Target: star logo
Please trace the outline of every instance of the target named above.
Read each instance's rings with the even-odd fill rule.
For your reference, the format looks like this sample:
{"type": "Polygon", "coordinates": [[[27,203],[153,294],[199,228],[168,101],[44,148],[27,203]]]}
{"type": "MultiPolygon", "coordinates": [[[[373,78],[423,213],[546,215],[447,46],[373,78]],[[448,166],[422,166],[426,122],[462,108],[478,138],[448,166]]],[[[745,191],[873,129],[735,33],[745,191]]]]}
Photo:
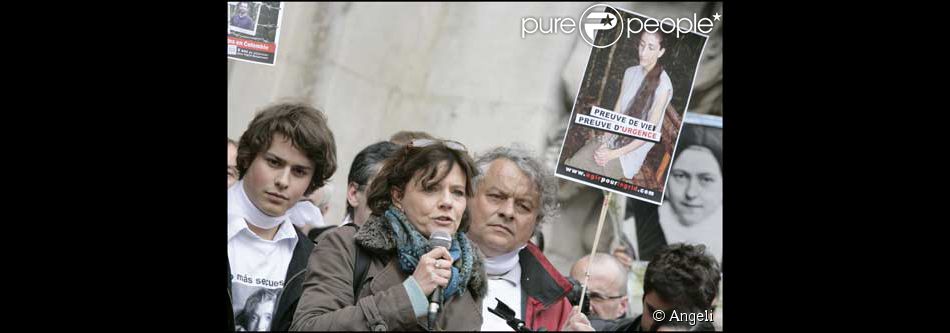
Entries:
{"type": "Polygon", "coordinates": [[[721,18],[722,14],[721,16],[718,12],[713,15],[714,20],[719,21],[721,21],[721,18]]]}

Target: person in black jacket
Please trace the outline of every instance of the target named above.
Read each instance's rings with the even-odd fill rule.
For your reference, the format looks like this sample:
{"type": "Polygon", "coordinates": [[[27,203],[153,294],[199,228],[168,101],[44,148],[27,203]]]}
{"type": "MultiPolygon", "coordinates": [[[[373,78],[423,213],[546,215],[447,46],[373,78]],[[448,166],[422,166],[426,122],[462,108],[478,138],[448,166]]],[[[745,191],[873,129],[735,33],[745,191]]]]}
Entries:
{"type": "Polygon", "coordinates": [[[689,329],[704,329],[712,325],[713,303],[719,292],[719,283],[721,279],[721,267],[712,256],[707,253],[704,245],[696,245],[676,243],[659,251],[647,267],[644,278],[643,313],[637,317],[625,319],[605,327],[602,331],[654,331],[663,326],[671,326],[666,329],[684,326],[684,319],[674,317],[673,311],[697,314],[702,313],[707,320],[696,320],[689,323],[689,329]],[[662,323],[665,321],[678,321],[675,323],[662,323]]]}

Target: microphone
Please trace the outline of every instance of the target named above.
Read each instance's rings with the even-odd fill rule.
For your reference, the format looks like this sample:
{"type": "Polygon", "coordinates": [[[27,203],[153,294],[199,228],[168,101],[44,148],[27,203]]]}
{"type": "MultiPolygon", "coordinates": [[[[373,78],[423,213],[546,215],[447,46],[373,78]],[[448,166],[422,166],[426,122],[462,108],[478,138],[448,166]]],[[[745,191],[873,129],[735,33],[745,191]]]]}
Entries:
{"type": "MultiPolygon", "coordinates": [[[[436,318],[440,309],[440,307],[443,302],[443,287],[437,286],[431,297],[428,312],[428,327],[430,331],[434,330],[436,318]]],[[[440,231],[433,231],[430,235],[429,244],[430,248],[442,247],[447,249],[451,247],[452,241],[451,237],[447,232],[439,230],[440,231]]]]}

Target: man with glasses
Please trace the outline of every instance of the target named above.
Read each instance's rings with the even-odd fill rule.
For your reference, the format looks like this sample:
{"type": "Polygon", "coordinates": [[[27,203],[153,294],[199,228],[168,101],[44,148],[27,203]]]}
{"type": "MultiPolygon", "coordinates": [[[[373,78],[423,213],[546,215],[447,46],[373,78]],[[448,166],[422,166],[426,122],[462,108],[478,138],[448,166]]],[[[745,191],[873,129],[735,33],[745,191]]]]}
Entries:
{"type": "Polygon", "coordinates": [[[610,255],[602,253],[595,253],[592,261],[589,255],[583,257],[574,264],[571,270],[571,277],[583,283],[588,266],[592,266],[587,286],[587,291],[590,301],[591,321],[595,330],[599,330],[601,324],[605,325],[610,321],[622,319],[625,315],[628,307],[627,286],[627,269],[616,259],[610,255]]]}
{"type": "MultiPolygon", "coordinates": [[[[604,328],[603,331],[654,331],[668,323],[654,321],[655,313],[659,311],[664,313],[657,320],[673,321],[672,310],[684,315],[701,313],[708,316],[714,311],[713,303],[719,292],[719,284],[721,280],[721,269],[714,257],[707,252],[704,245],[675,243],[659,251],[648,264],[644,278],[643,313],[637,317],[625,319],[604,328]]],[[[686,330],[693,331],[708,328],[710,322],[690,322],[686,330]]],[[[678,322],[664,329],[670,329],[678,326],[682,330],[683,322],[678,322]]]]}

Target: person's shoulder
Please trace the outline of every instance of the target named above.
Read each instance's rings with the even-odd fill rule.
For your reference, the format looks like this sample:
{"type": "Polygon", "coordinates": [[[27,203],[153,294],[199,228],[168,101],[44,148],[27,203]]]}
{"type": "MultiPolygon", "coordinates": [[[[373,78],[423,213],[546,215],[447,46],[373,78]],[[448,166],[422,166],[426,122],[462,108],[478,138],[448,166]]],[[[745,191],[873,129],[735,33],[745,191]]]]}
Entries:
{"type": "Polygon", "coordinates": [[[608,329],[617,325],[618,320],[609,320],[597,318],[590,318],[589,321],[591,325],[595,331],[608,331],[608,329]]]}
{"type": "Polygon", "coordinates": [[[354,237],[358,229],[348,225],[343,225],[326,231],[320,234],[316,241],[316,248],[331,246],[342,246],[348,248],[354,243],[354,237]]]}
{"type": "MultiPolygon", "coordinates": [[[[532,265],[534,265],[553,279],[556,284],[566,293],[572,289],[572,285],[563,274],[558,271],[546,256],[533,242],[529,241],[519,255],[523,259],[525,254],[534,259],[530,261],[532,265]]],[[[521,263],[523,267],[526,263],[522,261],[521,263]]]]}
{"type": "Polygon", "coordinates": [[[348,224],[344,225],[341,225],[330,229],[323,232],[318,239],[331,238],[352,239],[357,232],[359,228],[354,225],[348,224]]]}
{"type": "Polygon", "coordinates": [[[640,65],[634,65],[629,67],[625,70],[625,74],[631,74],[638,71],[642,71],[643,67],[640,65]]]}
{"type": "Polygon", "coordinates": [[[665,69],[661,71],[660,79],[661,81],[660,83],[663,85],[667,85],[671,86],[672,85],[670,76],[668,74],[667,70],[665,69]]]}
{"type": "Polygon", "coordinates": [[[298,228],[294,227],[294,230],[296,234],[297,239],[298,247],[302,247],[308,250],[312,250],[312,249],[315,244],[315,242],[305,234],[298,228]]]}
{"type": "Polygon", "coordinates": [[[639,331],[641,315],[637,315],[637,316],[614,321],[614,322],[606,325],[601,329],[604,331],[618,331],[622,332],[635,331],[639,331]]]}

